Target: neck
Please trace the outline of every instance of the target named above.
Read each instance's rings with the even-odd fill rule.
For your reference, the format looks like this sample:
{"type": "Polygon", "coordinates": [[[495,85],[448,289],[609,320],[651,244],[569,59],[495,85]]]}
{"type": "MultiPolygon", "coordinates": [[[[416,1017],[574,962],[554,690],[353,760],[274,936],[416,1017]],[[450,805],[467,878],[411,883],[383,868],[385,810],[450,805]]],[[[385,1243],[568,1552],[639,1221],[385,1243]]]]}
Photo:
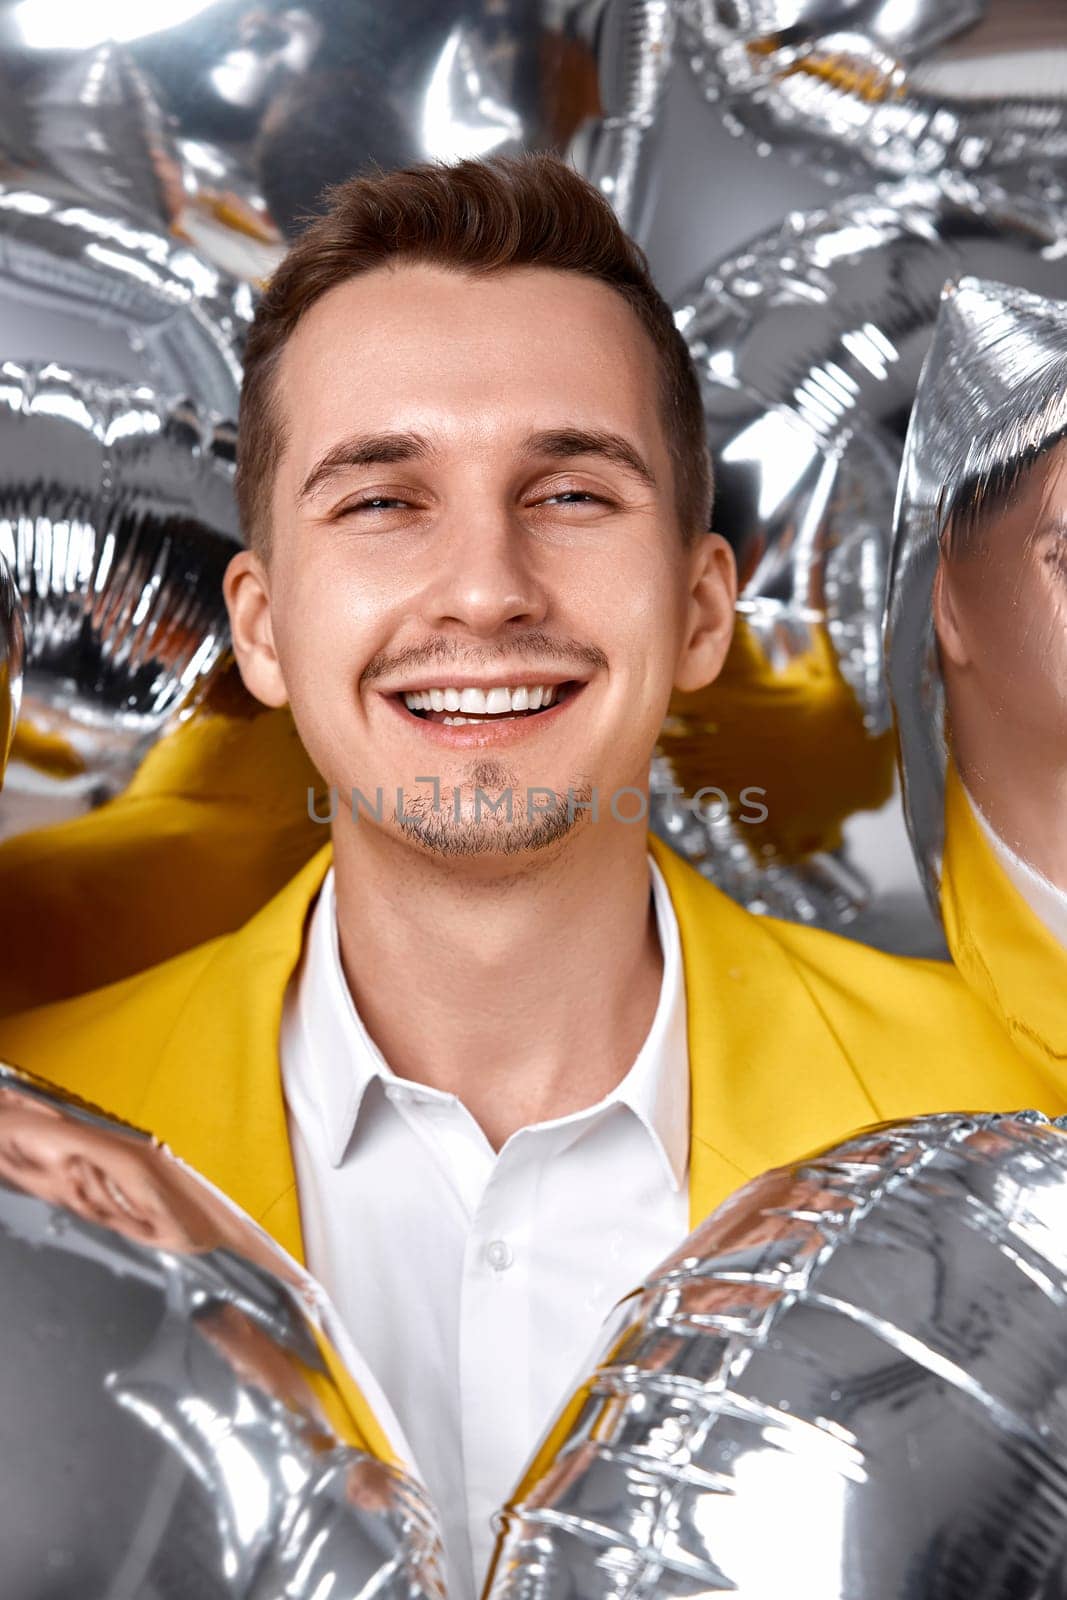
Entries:
{"type": "Polygon", "coordinates": [[[647,835],[640,825],[602,823],[580,828],[551,848],[515,857],[443,858],[343,816],[332,826],[339,939],[343,970],[362,1020],[394,1073],[459,1096],[497,1150],[513,1132],[532,1123],[560,1117],[594,1104],[618,1085],[631,1066],[652,1024],[663,972],[647,859],[647,835]]]}
{"type": "Polygon", "coordinates": [[[1067,802],[1067,767],[1053,764],[1050,745],[1040,752],[1032,750],[1032,739],[1014,739],[1012,729],[1002,727],[994,749],[971,750],[954,726],[952,734],[953,752],[963,783],[993,829],[1015,854],[1061,889],[1067,890],[1067,831],[1063,826],[1064,807],[1067,802]]]}

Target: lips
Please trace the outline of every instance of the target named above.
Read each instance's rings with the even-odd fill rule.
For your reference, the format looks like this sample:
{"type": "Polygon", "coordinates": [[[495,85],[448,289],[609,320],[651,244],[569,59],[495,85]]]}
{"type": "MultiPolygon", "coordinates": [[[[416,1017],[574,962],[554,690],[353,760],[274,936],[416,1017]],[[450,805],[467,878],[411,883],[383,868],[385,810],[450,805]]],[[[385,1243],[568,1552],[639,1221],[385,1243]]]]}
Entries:
{"type": "Polygon", "coordinates": [[[386,696],[386,701],[410,728],[418,728],[423,737],[440,747],[461,749],[496,748],[519,741],[542,729],[568,713],[586,687],[582,682],[571,680],[553,687],[551,704],[534,709],[479,713],[460,710],[411,709],[406,703],[403,692],[386,696]]]}

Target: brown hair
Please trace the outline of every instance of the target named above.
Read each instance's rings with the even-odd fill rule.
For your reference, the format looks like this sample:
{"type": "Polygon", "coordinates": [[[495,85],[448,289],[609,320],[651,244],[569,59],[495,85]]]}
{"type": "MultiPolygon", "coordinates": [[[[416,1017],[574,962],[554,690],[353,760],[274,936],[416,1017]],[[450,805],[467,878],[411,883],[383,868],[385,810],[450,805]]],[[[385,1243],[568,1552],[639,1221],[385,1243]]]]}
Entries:
{"type": "Polygon", "coordinates": [[[625,234],[605,197],[566,163],[546,153],[443,164],[425,163],[394,171],[362,174],[326,192],[328,210],[308,227],[283,260],[261,298],[247,342],[238,434],[236,487],[241,523],[249,543],[266,555],[270,546],[270,493],[286,439],[274,379],[282,351],[300,319],[322,295],[347,280],[397,259],[417,260],[479,275],[514,266],[535,266],[582,273],[612,287],[626,299],[652,340],[658,358],[660,407],[674,472],[678,518],[686,541],[710,527],[712,479],[699,386],[690,354],[668,306],[653,284],[644,252],[625,234]]]}
{"type": "Polygon", "coordinates": [[[987,441],[984,452],[989,463],[965,477],[958,485],[946,484],[941,486],[936,507],[942,553],[950,560],[986,552],[990,518],[1006,511],[1032,469],[1067,438],[1067,426],[1062,426],[1035,439],[1034,435],[1044,420],[1044,412],[1032,416],[1012,418],[1009,439],[994,437],[987,441]],[[1020,437],[1030,441],[1018,447],[1020,437]]]}

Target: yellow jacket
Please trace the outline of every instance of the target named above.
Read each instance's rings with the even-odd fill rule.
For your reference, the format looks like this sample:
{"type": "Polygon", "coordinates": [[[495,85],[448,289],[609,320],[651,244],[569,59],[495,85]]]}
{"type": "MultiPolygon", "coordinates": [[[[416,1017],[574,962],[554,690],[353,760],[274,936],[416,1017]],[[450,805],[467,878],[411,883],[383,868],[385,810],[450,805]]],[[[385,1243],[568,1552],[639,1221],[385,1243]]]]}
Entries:
{"type": "MultiPolygon", "coordinates": [[[[679,925],[687,999],[691,1089],[690,1195],[693,1224],[750,1176],[879,1119],[950,1109],[1067,1109],[1064,1080],[1021,1058],[994,1017],[948,965],[889,956],[830,934],[753,916],[736,905],[651,834],[648,843],[665,877],[679,925]]],[[[303,1259],[299,1212],[280,1078],[277,1044],[284,992],[300,955],[306,918],[332,857],[327,844],[244,926],[104,988],[0,1020],[0,1055],[155,1133],[258,1220],[298,1259],[303,1259]]]]}
{"type": "MultiPolygon", "coordinates": [[[[891,957],[829,934],[754,916],[737,906],[651,834],[648,843],[665,877],[679,925],[686,988],[691,1087],[690,1220],[694,1226],[729,1193],[753,1175],[879,1119],[943,1110],[1040,1108],[1054,1115],[1067,1109],[1063,1082],[1017,1054],[1000,1024],[948,965],[891,957]]],[[[332,857],[327,844],[244,926],[104,988],[0,1020],[0,1055],[152,1132],[228,1194],[300,1261],[303,1257],[298,1201],[281,1086],[277,1045],[284,992],[301,953],[305,921],[332,857]]],[[[339,1379],[351,1418],[350,1437],[387,1460],[391,1448],[357,1385],[339,1379]]],[[[517,1494],[526,1490],[573,1420],[579,1394],[543,1443],[517,1494]]]]}
{"type": "Polygon", "coordinates": [[[1020,1054],[1046,1079],[1067,1074],[1067,951],[1034,913],[1005,874],[983,834],[952,762],[946,771],[945,842],[942,869],[941,906],[948,944],[960,973],[974,993],[1000,1021],[1020,1054]]]}
{"type": "MultiPolygon", "coordinates": [[[[0,965],[0,1016],[57,1001],[109,984],[238,927],[269,900],[322,845],[329,831],[308,818],[308,790],[325,788],[302,748],[289,709],[265,711],[253,704],[230,673],[201,712],[160,740],[148,753],[127,789],[100,807],[74,819],[17,835],[0,843],[0,909],[10,933],[0,965]]],[[[323,796],[315,814],[327,815],[323,796]]]]}

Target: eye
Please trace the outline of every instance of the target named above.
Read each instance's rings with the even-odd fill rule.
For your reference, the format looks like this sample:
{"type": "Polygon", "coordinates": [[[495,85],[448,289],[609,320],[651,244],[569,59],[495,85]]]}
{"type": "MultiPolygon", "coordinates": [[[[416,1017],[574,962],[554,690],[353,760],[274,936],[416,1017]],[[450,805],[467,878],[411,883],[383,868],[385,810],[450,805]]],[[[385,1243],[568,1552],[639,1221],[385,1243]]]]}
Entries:
{"type": "Polygon", "coordinates": [[[6,1138],[0,1141],[0,1151],[8,1160],[14,1168],[24,1170],[36,1170],[37,1163],[30,1158],[19,1145],[16,1138],[6,1138]]]}
{"type": "Polygon", "coordinates": [[[1064,532],[1057,531],[1046,547],[1044,558],[1045,564],[1061,573],[1067,572],[1067,537],[1064,532]]]}
{"type": "Polygon", "coordinates": [[[568,502],[576,504],[585,502],[607,506],[615,503],[605,498],[585,490],[569,490],[565,491],[558,491],[537,504],[549,504],[555,501],[568,502]]]}
{"type": "Polygon", "coordinates": [[[375,495],[348,504],[342,507],[338,515],[345,516],[364,509],[393,509],[399,506],[407,505],[409,503],[398,498],[381,495],[375,495]]]}

